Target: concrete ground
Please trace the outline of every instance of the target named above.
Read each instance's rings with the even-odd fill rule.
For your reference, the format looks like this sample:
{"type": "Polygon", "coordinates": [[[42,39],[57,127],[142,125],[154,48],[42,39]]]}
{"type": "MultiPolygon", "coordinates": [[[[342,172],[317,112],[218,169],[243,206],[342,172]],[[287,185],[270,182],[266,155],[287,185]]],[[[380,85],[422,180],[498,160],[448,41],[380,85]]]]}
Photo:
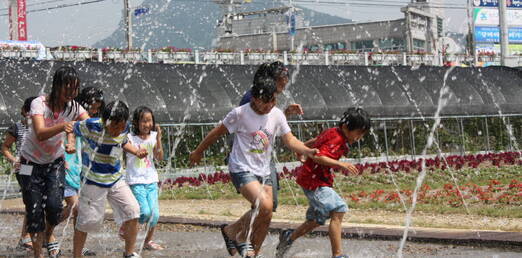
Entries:
{"type": "MultiPolygon", "coordinates": [[[[141,253],[142,257],[230,257],[225,249],[221,235],[216,228],[183,225],[161,224],[158,228],[155,238],[157,242],[167,247],[164,251],[145,251],[141,253]]],[[[518,250],[514,249],[450,245],[415,243],[408,242],[404,251],[404,257],[521,257],[522,253],[518,250]]],[[[343,246],[346,253],[351,257],[390,257],[395,256],[399,241],[343,239],[343,246]]],[[[123,243],[117,236],[117,229],[113,221],[106,221],[100,233],[88,235],[87,247],[97,252],[97,257],[122,257],[123,243]]],[[[31,254],[27,252],[15,249],[17,238],[20,228],[21,215],[0,214],[0,257],[24,257],[31,254]]],[[[330,246],[328,238],[318,236],[303,238],[296,241],[286,257],[330,257],[330,246]]],[[[72,229],[70,225],[66,227],[62,224],[56,229],[56,234],[61,243],[64,257],[71,257],[72,235],[72,229]]],[[[263,257],[274,257],[275,248],[278,242],[277,233],[271,233],[265,241],[263,248],[263,257]]],[[[143,235],[140,235],[139,239],[143,239],[143,235]]]]}

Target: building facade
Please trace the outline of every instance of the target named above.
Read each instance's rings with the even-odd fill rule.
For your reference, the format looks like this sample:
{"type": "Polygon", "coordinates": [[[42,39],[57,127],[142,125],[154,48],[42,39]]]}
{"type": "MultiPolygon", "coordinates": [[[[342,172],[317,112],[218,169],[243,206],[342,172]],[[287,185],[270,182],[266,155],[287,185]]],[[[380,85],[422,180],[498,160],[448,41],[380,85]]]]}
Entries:
{"type": "MultiPolygon", "coordinates": [[[[439,49],[438,39],[443,36],[443,20],[441,16],[430,12],[428,7],[432,7],[432,3],[426,0],[400,8],[405,17],[401,19],[359,23],[353,23],[318,26],[299,26],[305,23],[301,19],[294,33],[289,33],[289,26],[283,23],[284,19],[280,18],[278,28],[261,30],[251,29],[240,29],[248,27],[243,23],[248,23],[248,19],[237,20],[236,24],[237,30],[233,30],[229,33],[220,33],[218,47],[237,50],[258,49],[269,51],[279,51],[308,50],[312,51],[321,50],[325,51],[346,50],[361,52],[379,52],[398,51],[438,53],[439,49]]],[[[239,14],[246,18],[249,13],[239,14]]],[[[271,16],[268,12],[265,16],[271,16]]]]}

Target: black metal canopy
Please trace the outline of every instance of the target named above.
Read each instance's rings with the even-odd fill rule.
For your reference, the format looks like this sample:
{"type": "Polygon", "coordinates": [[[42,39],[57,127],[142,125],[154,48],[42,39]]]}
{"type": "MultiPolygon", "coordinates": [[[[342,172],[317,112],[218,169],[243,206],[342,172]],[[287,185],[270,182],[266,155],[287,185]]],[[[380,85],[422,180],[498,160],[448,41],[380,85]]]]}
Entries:
{"type": "MultiPolygon", "coordinates": [[[[291,79],[287,89],[294,102],[302,105],[305,112],[303,116],[295,119],[311,120],[322,119],[337,119],[348,106],[362,106],[374,117],[410,117],[433,116],[440,101],[443,105],[440,115],[481,115],[522,114],[522,71],[505,67],[471,68],[388,66],[375,67],[355,66],[290,66],[291,79]]],[[[164,123],[195,122],[213,122],[221,120],[228,112],[238,104],[244,92],[251,87],[253,75],[258,66],[248,65],[193,65],[189,64],[171,65],[164,64],[34,61],[0,60],[0,124],[5,125],[19,119],[20,106],[25,98],[49,92],[54,71],[64,65],[75,67],[81,76],[81,87],[91,86],[102,88],[108,102],[117,99],[128,103],[131,110],[140,105],[146,105],[153,109],[157,120],[164,123]]]]}

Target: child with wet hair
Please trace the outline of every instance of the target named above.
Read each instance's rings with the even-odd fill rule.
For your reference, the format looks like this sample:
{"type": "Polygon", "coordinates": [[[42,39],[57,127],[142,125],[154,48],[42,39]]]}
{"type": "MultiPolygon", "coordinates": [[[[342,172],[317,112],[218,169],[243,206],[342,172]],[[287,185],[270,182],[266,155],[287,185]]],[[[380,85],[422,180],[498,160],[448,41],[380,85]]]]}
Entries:
{"type": "MultiPolygon", "coordinates": [[[[65,153],[66,169],[64,195],[66,206],[63,211],[62,216],[62,220],[67,220],[72,215],[74,225],[76,223],[78,200],[78,193],[81,186],[81,172],[82,168],[81,159],[81,140],[80,136],[75,138],[76,153],[69,154],[65,153]]],[[[98,117],[100,112],[104,106],[103,91],[94,87],[87,87],[82,89],[79,95],[74,99],[85,109],[86,109],[90,117],[98,117]]],[[[86,248],[81,251],[84,256],[96,256],[95,252],[86,248]]]]}
{"type": "Polygon", "coordinates": [[[237,250],[242,257],[254,257],[260,253],[261,246],[268,232],[268,227],[272,217],[273,202],[272,197],[272,183],[270,175],[270,163],[274,140],[276,136],[281,137],[284,144],[292,150],[307,156],[313,156],[316,151],[307,147],[293,135],[282,111],[275,107],[276,82],[272,77],[260,77],[255,80],[251,90],[252,98],[250,102],[234,109],[226,115],[222,123],[212,130],[190,155],[190,161],[192,165],[199,163],[205,150],[222,136],[228,133],[234,133],[233,145],[228,164],[232,181],[236,189],[251,205],[251,210],[247,212],[237,221],[230,225],[222,225],[222,235],[225,241],[226,248],[230,255],[234,255],[237,250]],[[252,223],[252,228],[244,226],[252,223]]]}
{"type": "Polygon", "coordinates": [[[29,180],[23,184],[28,187],[22,188],[22,194],[26,210],[27,224],[27,231],[31,234],[34,257],[42,257],[42,246],[45,240],[49,257],[57,257],[60,253],[60,247],[52,234],[54,227],[61,222],[61,215],[63,208],[64,179],[65,175],[64,166],[64,152],[75,153],[74,143],[64,144],[66,133],[73,142],[72,125],[74,121],[84,120],[89,117],[85,109],[74,100],[78,93],[80,86],[79,76],[75,69],[71,67],[64,66],[57,69],[53,76],[52,88],[50,94],[37,97],[31,102],[30,115],[32,125],[29,130],[22,145],[19,174],[24,175],[23,180],[29,180]]]}
{"type": "Polygon", "coordinates": [[[95,232],[101,227],[104,217],[106,200],[110,204],[115,215],[123,222],[125,246],[124,257],[139,257],[134,251],[138,228],[138,219],[140,215],[140,208],[129,186],[123,178],[123,169],[121,165],[123,151],[130,153],[140,158],[146,157],[148,152],[144,149],[137,149],[127,140],[129,111],[126,103],[119,101],[115,101],[108,104],[101,113],[101,118],[93,118],[74,124],[74,134],[82,138],[82,174],[86,183],[81,189],[78,204],[78,213],[73,242],[73,257],[81,257],[88,232],[95,232]]]}
{"type": "Polygon", "coordinates": [[[303,165],[297,169],[297,182],[302,188],[309,202],[309,207],[306,213],[306,221],[295,230],[289,229],[281,231],[279,238],[280,241],[277,247],[276,257],[283,257],[296,239],[312,231],[317,227],[324,225],[327,219],[330,219],[329,231],[332,253],[332,257],[339,258],[349,257],[342,254],[342,244],[341,240],[342,222],[344,214],[348,211],[348,207],[342,197],[337,194],[333,187],[334,176],[332,170],[337,169],[346,170],[357,175],[358,169],[350,163],[338,160],[349,152],[349,145],[358,142],[369,130],[371,126],[369,115],[362,108],[348,108],[341,119],[337,127],[331,128],[324,131],[310,143],[320,151],[314,156],[308,157],[303,165]]]}

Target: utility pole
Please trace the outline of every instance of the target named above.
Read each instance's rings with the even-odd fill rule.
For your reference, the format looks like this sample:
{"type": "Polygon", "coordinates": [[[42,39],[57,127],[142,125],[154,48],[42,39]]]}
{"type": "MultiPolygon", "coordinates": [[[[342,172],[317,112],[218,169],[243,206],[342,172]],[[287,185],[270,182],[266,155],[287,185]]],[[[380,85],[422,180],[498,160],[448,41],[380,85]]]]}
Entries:
{"type": "Polygon", "coordinates": [[[508,46],[509,42],[508,35],[508,27],[506,21],[506,13],[507,11],[506,0],[500,0],[498,5],[499,11],[500,36],[501,58],[501,65],[504,66],[506,65],[506,57],[509,56],[509,51],[508,46]]]}
{"type": "Polygon", "coordinates": [[[132,49],[132,19],[131,12],[129,4],[129,0],[124,0],[124,9],[126,24],[126,31],[127,45],[127,49],[130,50],[132,49]]]}
{"type": "Polygon", "coordinates": [[[475,59],[475,55],[474,38],[473,31],[474,33],[473,26],[473,18],[472,14],[473,10],[472,8],[472,4],[470,0],[467,0],[467,8],[468,32],[467,42],[468,52],[473,58],[474,61],[475,59]]]}

